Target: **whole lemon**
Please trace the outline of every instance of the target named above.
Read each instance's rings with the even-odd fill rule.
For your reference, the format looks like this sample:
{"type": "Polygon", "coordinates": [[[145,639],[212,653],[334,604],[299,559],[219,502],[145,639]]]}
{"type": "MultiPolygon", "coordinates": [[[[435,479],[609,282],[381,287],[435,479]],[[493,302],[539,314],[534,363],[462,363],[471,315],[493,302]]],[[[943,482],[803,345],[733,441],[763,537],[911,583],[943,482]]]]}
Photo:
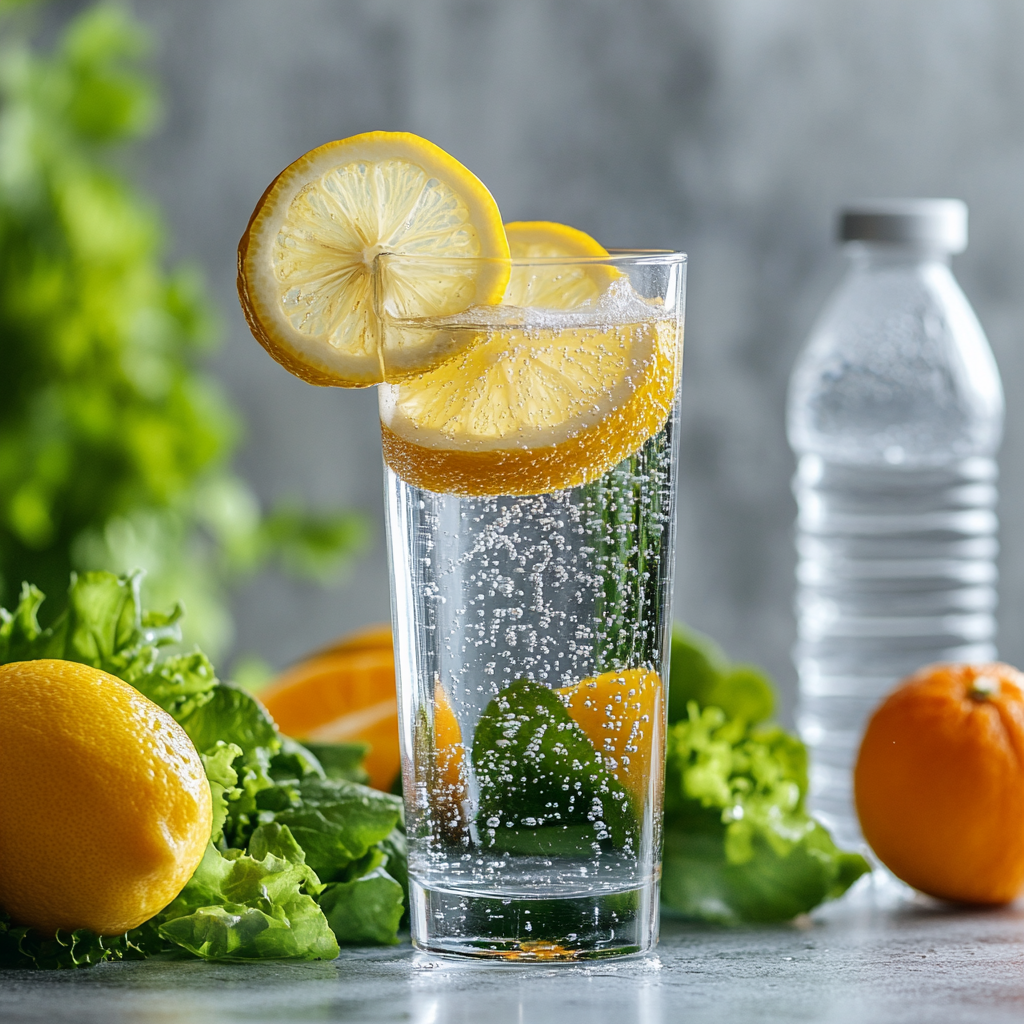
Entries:
{"type": "Polygon", "coordinates": [[[56,929],[88,928],[100,934],[117,934],[137,926],[164,908],[182,889],[200,862],[210,837],[212,816],[211,793],[200,758],[186,733],[171,716],[123,680],[82,664],[57,660],[37,660],[0,665],[0,904],[16,922],[51,933],[56,929]]]}

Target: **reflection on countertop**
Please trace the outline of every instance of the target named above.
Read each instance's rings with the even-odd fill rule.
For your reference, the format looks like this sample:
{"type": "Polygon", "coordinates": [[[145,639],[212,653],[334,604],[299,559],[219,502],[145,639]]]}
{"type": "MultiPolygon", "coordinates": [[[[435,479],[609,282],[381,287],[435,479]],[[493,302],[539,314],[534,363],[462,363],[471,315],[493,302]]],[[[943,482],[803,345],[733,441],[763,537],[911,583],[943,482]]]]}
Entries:
{"type": "Polygon", "coordinates": [[[299,1021],[434,1024],[517,1024],[685,1021],[690,1024],[760,1021],[953,1021],[1018,1022],[1024,997],[1024,905],[995,910],[956,909],[919,898],[881,908],[861,898],[829,906],[797,925],[728,929],[665,921],[660,945],[652,956],[575,965],[519,966],[463,963],[415,953],[407,946],[347,951],[335,962],[240,965],[149,961],[106,965],[75,972],[0,972],[0,1018],[9,1023],[74,1021],[78,1024],[144,1024],[299,1021]]]}

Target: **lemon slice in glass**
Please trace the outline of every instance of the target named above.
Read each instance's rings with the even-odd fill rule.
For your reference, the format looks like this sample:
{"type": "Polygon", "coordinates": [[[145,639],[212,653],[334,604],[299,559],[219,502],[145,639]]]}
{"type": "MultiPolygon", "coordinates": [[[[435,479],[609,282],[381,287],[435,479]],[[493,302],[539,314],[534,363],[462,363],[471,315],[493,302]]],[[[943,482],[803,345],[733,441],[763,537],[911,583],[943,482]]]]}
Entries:
{"type": "Polygon", "coordinates": [[[663,320],[605,328],[496,333],[412,382],[383,388],[380,401],[384,455],[389,466],[405,481],[430,491],[467,496],[541,494],[593,481],[638,449],[664,425],[671,409],[676,381],[676,324],[663,320]]]}
{"type": "Polygon", "coordinates": [[[564,225],[535,222],[506,225],[512,256],[517,259],[502,305],[477,316],[475,342],[429,373],[381,390],[380,403],[385,460],[403,480],[428,490],[463,495],[538,494],[591,482],[643,445],[666,421],[675,393],[678,357],[677,326],[630,289],[627,276],[610,264],[595,262],[607,252],[588,236],[564,225]]]}
{"type": "Polygon", "coordinates": [[[415,345],[406,338],[391,352],[383,340],[374,307],[374,267],[377,256],[387,252],[429,257],[456,257],[450,261],[412,263],[378,276],[377,303],[404,317],[448,317],[473,306],[499,303],[509,280],[509,250],[497,205],[483,184],[467,169],[434,144],[409,133],[374,132],[326,144],[295,161],[272,182],[257,205],[238,248],[238,291],[253,336],[289,371],[312,384],[358,387],[421,373],[452,355],[452,334],[421,332],[415,345]]]}

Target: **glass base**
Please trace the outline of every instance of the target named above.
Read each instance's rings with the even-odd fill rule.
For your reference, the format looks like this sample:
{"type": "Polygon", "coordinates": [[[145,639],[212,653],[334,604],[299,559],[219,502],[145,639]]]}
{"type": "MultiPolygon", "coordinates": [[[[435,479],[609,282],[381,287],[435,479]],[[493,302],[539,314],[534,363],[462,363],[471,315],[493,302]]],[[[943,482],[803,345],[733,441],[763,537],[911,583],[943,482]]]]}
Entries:
{"type": "Polygon", "coordinates": [[[415,948],[439,954],[515,963],[576,961],[645,953],[654,948],[658,938],[658,884],[654,881],[640,888],[580,896],[556,898],[503,897],[492,893],[484,895],[424,886],[410,878],[411,939],[415,948]]]}

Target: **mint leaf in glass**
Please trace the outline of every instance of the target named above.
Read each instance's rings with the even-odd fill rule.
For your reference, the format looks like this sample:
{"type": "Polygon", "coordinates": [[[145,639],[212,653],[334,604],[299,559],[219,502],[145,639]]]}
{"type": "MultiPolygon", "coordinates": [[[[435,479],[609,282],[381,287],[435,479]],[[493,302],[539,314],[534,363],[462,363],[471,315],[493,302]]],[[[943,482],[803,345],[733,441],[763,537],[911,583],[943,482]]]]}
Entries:
{"type": "Polygon", "coordinates": [[[522,678],[509,685],[489,703],[476,727],[471,758],[479,785],[478,830],[482,846],[520,854],[579,855],[599,849],[630,847],[635,841],[636,821],[624,789],[603,765],[603,759],[551,688],[522,678]]]}

